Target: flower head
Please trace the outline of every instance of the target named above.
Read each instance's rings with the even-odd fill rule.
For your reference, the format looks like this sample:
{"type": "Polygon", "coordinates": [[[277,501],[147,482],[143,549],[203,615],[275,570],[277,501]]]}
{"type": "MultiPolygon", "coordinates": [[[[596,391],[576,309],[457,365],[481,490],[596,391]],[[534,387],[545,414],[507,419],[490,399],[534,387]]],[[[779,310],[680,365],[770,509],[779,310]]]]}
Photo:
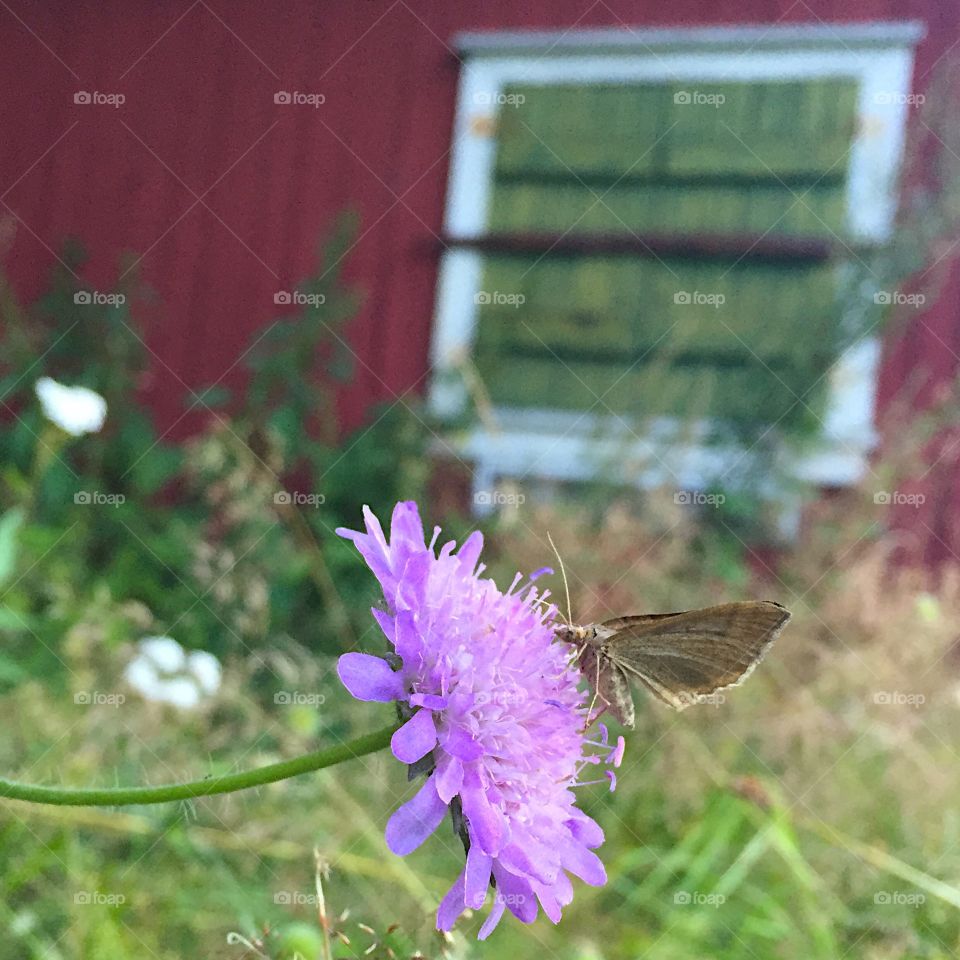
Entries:
{"type": "Polygon", "coordinates": [[[182,709],[195,708],[204,697],[212,696],[220,687],[222,670],[218,658],[205,651],[186,651],[175,639],[165,636],[152,636],[140,641],[137,655],[128,664],[124,674],[126,681],[146,699],[169,704],[182,709]]]}
{"type": "Polygon", "coordinates": [[[465,868],[440,904],[437,928],[448,931],[465,908],[479,909],[494,886],[494,905],[479,934],[484,939],[508,909],[523,922],[533,922],[540,906],[554,923],[574,895],[569,873],[595,886],[606,882],[604,867],[592,850],[604,841],[601,828],[574,805],[580,768],[613,753],[618,765],[623,747],[584,739],[587,708],[568,646],[555,642],[551,622],[556,611],[532,585],[521,590],[519,573],[508,591],[502,593],[478,564],[483,535],[474,531],[457,550],[451,541],[435,551],[439,527],[428,546],[415,502],[404,502],[394,508],[389,543],[376,517],[364,507],[366,532],[337,530],[353,541],[382,586],[388,609],[372,611],[396,655],[388,659],[353,652],[341,656],[337,671],[348,690],[361,701],[397,701],[404,723],[393,736],[392,751],[399,760],[429,773],[416,795],[393,813],[386,827],[387,844],[398,856],[410,853],[431,835],[451,809],[467,850],[465,868]]]}
{"type": "Polygon", "coordinates": [[[94,391],[84,387],[68,387],[48,377],[42,377],[36,382],[35,389],[45,416],[64,431],[73,436],[79,436],[86,433],[100,432],[106,416],[107,408],[105,399],[94,391]]]}

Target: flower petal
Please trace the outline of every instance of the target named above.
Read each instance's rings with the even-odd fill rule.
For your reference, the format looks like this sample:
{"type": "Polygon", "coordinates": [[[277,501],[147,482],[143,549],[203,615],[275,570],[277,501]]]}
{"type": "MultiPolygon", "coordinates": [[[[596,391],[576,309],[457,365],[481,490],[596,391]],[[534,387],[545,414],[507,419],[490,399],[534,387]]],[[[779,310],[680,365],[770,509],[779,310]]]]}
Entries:
{"type": "Polygon", "coordinates": [[[505,902],[499,898],[496,898],[492,910],[483,924],[478,934],[478,940],[484,940],[491,934],[498,924],[506,908],[505,902]]]}
{"type": "Polygon", "coordinates": [[[566,824],[575,839],[579,840],[585,846],[591,848],[599,847],[604,841],[604,834],[602,829],[596,822],[586,815],[576,811],[580,815],[568,820],[566,824]]]}
{"type": "Polygon", "coordinates": [[[524,923],[528,924],[533,922],[536,918],[538,911],[537,899],[528,881],[511,873],[495,864],[494,873],[497,883],[497,900],[502,899],[510,912],[524,923]]]}
{"type": "Polygon", "coordinates": [[[367,701],[388,702],[401,698],[404,692],[400,674],[394,672],[384,660],[375,656],[359,653],[345,653],[338,660],[337,672],[344,685],[357,700],[367,701]]]}
{"type": "MultiPolygon", "coordinates": [[[[560,863],[556,852],[528,837],[523,837],[521,842],[512,842],[504,847],[500,854],[500,859],[508,869],[546,884],[553,884],[560,870],[560,863]]],[[[520,840],[521,838],[514,836],[514,841],[520,840]]]]}
{"type": "Polygon", "coordinates": [[[545,913],[552,923],[556,924],[560,921],[562,913],[562,908],[551,885],[543,884],[531,880],[531,885],[545,913]]]}
{"type": "Polygon", "coordinates": [[[606,881],[606,873],[602,861],[591,851],[575,843],[570,843],[561,853],[564,868],[588,884],[594,886],[602,886],[606,881]]]}
{"type": "Polygon", "coordinates": [[[424,757],[433,749],[437,742],[436,729],[432,712],[425,709],[420,709],[394,733],[391,739],[391,748],[395,757],[403,763],[412,764],[424,757]]]}
{"type": "Polygon", "coordinates": [[[473,844],[467,856],[465,872],[465,885],[464,900],[467,906],[473,909],[479,909],[483,904],[489,887],[493,860],[491,856],[481,851],[478,845],[473,844]]]}
{"type": "Polygon", "coordinates": [[[460,547],[456,554],[461,563],[467,570],[472,571],[475,567],[483,547],[483,534],[479,531],[473,531],[460,547]]]}
{"type": "Polygon", "coordinates": [[[438,796],[433,776],[430,776],[415,796],[396,810],[388,821],[385,833],[387,845],[393,853],[403,856],[418,848],[436,829],[442,821],[448,807],[438,796]]]}
{"type": "Polygon", "coordinates": [[[419,667],[421,656],[422,646],[421,639],[417,631],[413,613],[408,610],[400,610],[395,619],[395,633],[393,638],[396,651],[403,661],[406,669],[415,670],[419,667]]]}
{"type": "Polygon", "coordinates": [[[422,523],[416,502],[412,501],[401,501],[396,504],[393,511],[391,521],[391,535],[390,540],[391,548],[403,547],[406,552],[423,551],[426,547],[422,523]]]}
{"type": "Polygon", "coordinates": [[[444,710],[448,704],[448,698],[432,694],[415,693],[410,695],[409,700],[410,704],[414,706],[421,706],[433,711],[444,710]]]}
{"type": "Polygon", "coordinates": [[[483,746],[462,728],[450,725],[441,733],[441,741],[444,749],[452,755],[465,762],[469,762],[480,758],[484,754],[483,746]]]}
{"type": "Polygon", "coordinates": [[[396,646],[396,627],[395,618],[385,611],[377,608],[371,608],[371,613],[381,628],[386,638],[391,645],[396,646]]]}
{"type": "Polygon", "coordinates": [[[459,793],[462,785],[464,772],[462,763],[454,757],[444,754],[438,765],[435,777],[437,781],[436,786],[438,794],[444,802],[449,803],[455,795],[459,793]]]}
{"type": "Polygon", "coordinates": [[[460,794],[464,813],[470,824],[471,839],[485,852],[494,856],[498,854],[503,843],[505,826],[502,812],[490,803],[487,798],[478,774],[476,770],[464,769],[464,781],[460,794]]]}
{"type": "Polygon", "coordinates": [[[441,902],[437,914],[437,929],[441,931],[450,931],[465,908],[464,893],[465,874],[462,872],[441,902]]]}

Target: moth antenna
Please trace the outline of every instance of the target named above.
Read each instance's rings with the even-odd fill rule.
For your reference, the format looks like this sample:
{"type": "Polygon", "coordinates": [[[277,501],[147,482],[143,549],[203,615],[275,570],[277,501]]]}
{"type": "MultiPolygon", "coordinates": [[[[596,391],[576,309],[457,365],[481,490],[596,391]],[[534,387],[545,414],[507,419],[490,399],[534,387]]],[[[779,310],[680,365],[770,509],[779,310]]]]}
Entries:
{"type": "Polygon", "coordinates": [[[560,566],[564,587],[568,611],[568,615],[567,619],[568,625],[572,625],[572,608],[568,583],[562,558],[548,530],[547,532],[547,538],[556,556],[560,566]]]}

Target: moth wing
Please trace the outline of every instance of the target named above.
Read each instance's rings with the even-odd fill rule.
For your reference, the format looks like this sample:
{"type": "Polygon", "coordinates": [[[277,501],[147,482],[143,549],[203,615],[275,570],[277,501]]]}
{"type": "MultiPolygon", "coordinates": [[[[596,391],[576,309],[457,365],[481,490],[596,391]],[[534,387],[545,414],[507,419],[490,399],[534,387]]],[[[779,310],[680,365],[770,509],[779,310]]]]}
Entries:
{"type": "Polygon", "coordinates": [[[661,700],[680,711],[701,697],[740,683],[751,673],[790,618],[790,613],[779,604],[769,601],[751,601],[725,604],[681,613],[618,618],[601,625],[611,633],[603,640],[603,653],[625,673],[638,679],[661,700]]]}
{"type": "Polygon", "coordinates": [[[629,682],[621,667],[614,663],[609,662],[601,668],[598,693],[607,703],[608,709],[621,725],[632,730],[635,725],[635,709],[629,682]]]}
{"type": "Polygon", "coordinates": [[[622,669],[605,657],[599,657],[596,651],[588,647],[582,656],[581,669],[583,675],[599,697],[606,705],[606,709],[625,727],[633,729],[635,723],[635,710],[629,682],[622,669]]]}
{"type": "Polygon", "coordinates": [[[602,622],[600,626],[612,631],[617,632],[628,627],[638,626],[642,626],[660,621],[664,619],[681,615],[684,611],[655,614],[632,615],[615,618],[602,622]]]}

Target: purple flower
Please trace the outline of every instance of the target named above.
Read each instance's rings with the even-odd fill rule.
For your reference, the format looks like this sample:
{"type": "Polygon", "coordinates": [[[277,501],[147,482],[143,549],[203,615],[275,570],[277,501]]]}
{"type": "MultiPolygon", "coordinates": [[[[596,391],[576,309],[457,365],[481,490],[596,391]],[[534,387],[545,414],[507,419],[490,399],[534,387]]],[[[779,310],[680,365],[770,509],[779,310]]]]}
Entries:
{"type": "Polygon", "coordinates": [[[584,739],[587,708],[570,647],[554,641],[552,621],[556,611],[532,585],[521,590],[519,573],[508,591],[502,593],[477,563],[484,540],[474,531],[458,549],[450,541],[435,552],[439,527],[427,546],[416,504],[404,501],[394,508],[389,544],[376,517],[364,507],[366,533],[339,529],[337,533],[353,541],[383,588],[389,611],[372,610],[401,665],[396,672],[384,658],[358,653],[343,654],[338,663],[339,677],[355,698],[371,701],[399,701],[406,720],[393,736],[392,751],[401,762],[430,772],[416,795],[393,813],[386,827],[386,843],[398,856],[412,852],[433,833],[453,805],[468,849],[465,868],[439,906],[437,928],[449,931],[463,910],[482,907],[494,880],[493,907],[479,934],[486,939],[507,908],[525,924],[535,920],[540,906],[554,923],[574,895],[569,873],[594,886],[606,882],[604,867],[592,850],[603,842],[601,827],[574,806],[580,768],[610,758],[619,765],[623,745],[608,746],[605,729],[599,742],[584,739]]]}

